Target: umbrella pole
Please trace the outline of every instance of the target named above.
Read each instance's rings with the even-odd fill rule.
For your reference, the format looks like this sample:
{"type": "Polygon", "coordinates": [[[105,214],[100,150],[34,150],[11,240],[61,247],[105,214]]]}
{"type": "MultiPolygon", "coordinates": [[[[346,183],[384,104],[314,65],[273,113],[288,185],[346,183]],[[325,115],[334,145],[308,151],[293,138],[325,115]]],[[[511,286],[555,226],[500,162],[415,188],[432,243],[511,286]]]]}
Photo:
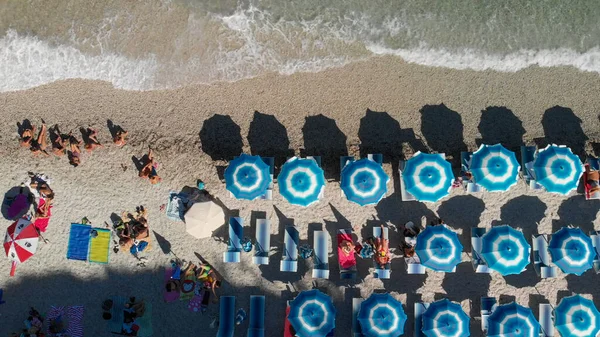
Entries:
{"type": "Polygon", "coordinates": [[[40,231],[36,226],[35,228],[38,235],[44,242],[44,243],[48,244],[49,242],[48,240],[44,238],[40,231]]]}
{"type": "Polygon", "coordinates": [[[12,261],[11,269],[10,272],[10,276],[12,277],[14,276],[16,271],[17,263],[16,261],[12,261]]]}

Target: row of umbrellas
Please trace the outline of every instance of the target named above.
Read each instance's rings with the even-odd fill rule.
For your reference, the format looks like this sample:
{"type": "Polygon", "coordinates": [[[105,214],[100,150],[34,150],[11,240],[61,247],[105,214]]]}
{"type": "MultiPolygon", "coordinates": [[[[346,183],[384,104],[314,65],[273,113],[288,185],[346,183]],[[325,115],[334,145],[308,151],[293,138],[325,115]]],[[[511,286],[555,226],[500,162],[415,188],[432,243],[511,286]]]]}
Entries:
{"type": "MultiPolygon", "coordinates": [[[[448,195],[454,180],[451,166],[442,154],[430,154],[418,152],[406,162],[402,177],[405,189],[419,201],[435,202],[448,195]]],[[[538,184],[542,185],[548,192],[566,194],[577,188],[579,180],[583,172],[583,165],[580,160],[567,146],[548,145],[545,149],[539,150],[535,158],[532,169],[538,184]]],[[[469,165],[469,169],[476,183],[488,191],[506,191],[517,183],[520,166],[514,153],[499,144],[495,145],[483,145],[472,155],[469,165]]],[[[324,172],[315,159],[293,157],[284,164],[278,177],[279,191],[290,203],[306,207],[318,201],[325,185],[324,172]]],[[[343,168],[341,174],[341,189],[349,200],[361,205],[377,204],[387,192],[387,185],[389,178],[379,163],[369,159],[362,159],[355,161],[349,161],[343,168]]],[[[227,189],[238,199],[253,200],[265,195],[272,182],[271,169],[260,157],[243,154],[230,162],[225,172],[227,189]]]]}
{"type": "MultiPolygon", "coordinates": [[[[329,334],[335,327],[336,310],[330,297],[317,290],[302,291],[290,304],[289,321],[298,337],[323,337],[329,334]]],[[[373,294],[361,304],[357,317],[363,335],[370,337],[396,337],[403,334],[407,318],[401,303],[387,293],[385,294],[373,294]]],[[[554,324],[563,337],[580,336],[595,336],[600,330],[600,314],[593,302],[578,295],[574,295],[562,299],[554,311],[554,324]]],[[[428,337],[466,337],[470,335],[469,329],[470,319],[459,304],[443,299],[430,304],[422,315],[422,332],[428,337]]],[[[539,337],[540,326],[530,309],[513,302],[496,307],[489,318],[487,336],[492,337],[507,337],[522,336],[539,337]]]]}
{"type": "MultiPolygon", "coordinates": [[[[507,225],[492,227],[482,238],[482,246],[480,254],[490,268],[503,275],[520,274],[529,263],[530,252],[531,248],[524,236],[523,233],[507,225]]],[[[444,224],[439,226],[429,226],[418,235],[415,248],[415,252],[418,256],[422,265],[436,271],[449,272],[453,270],[457,264],[461,262],[461,256],[463,249],[457,234],[444,224]]],[[[564,227],[552,235],[548,247],[549,252],[554,264],[565,273],[580,275],[592,267],[596,254],[591,238],[578,228],[564,227]]]]}

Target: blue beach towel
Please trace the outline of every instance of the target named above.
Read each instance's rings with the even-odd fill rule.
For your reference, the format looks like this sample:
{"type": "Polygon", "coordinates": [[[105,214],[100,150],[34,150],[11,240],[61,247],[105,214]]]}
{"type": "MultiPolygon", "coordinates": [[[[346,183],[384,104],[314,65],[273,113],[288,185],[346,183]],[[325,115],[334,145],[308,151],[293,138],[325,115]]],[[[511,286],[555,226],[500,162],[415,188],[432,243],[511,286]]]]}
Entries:
{"type": "Polygon", "coordinates": [[[88,257],[90,238],[91,226],[87,225],[77,224],[73,223],[71,226],[68,245],[67,255],[67,259],[87,261],[88,257]]]}

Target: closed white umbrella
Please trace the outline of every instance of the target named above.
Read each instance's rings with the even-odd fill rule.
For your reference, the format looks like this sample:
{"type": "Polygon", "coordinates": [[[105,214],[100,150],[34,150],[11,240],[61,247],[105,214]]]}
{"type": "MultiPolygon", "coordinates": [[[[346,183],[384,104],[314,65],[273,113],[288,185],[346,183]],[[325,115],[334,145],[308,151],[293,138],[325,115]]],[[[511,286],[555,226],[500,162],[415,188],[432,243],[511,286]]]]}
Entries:
{"type": "Polygon", "coordinates": [[[186,231],[191,235],[197,238],[207,238],[212,236],[212,232],[226,223],[225,222],[225,216],[222,208],[218,205],[211,201],[206,201],[193,204],[185,214],[184,218],[186,225],[186,231]]]}

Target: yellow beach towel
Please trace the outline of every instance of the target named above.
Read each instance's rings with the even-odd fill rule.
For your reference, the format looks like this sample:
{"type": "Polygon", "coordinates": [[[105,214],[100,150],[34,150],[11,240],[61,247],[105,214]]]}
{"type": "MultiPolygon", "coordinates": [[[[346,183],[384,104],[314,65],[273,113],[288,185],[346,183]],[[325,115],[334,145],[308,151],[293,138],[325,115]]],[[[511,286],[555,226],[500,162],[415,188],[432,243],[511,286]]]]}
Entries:
{"type": "Polygon", "coordinates": [[[97,228],[93,228],[92,231],[97,231],[97,236],[91,238],[90,243],[89,257],[88,260],[90,262],[107,264],[109,261],[110,243],[111,235],[111,231],[107,229],[97,228]]]}

